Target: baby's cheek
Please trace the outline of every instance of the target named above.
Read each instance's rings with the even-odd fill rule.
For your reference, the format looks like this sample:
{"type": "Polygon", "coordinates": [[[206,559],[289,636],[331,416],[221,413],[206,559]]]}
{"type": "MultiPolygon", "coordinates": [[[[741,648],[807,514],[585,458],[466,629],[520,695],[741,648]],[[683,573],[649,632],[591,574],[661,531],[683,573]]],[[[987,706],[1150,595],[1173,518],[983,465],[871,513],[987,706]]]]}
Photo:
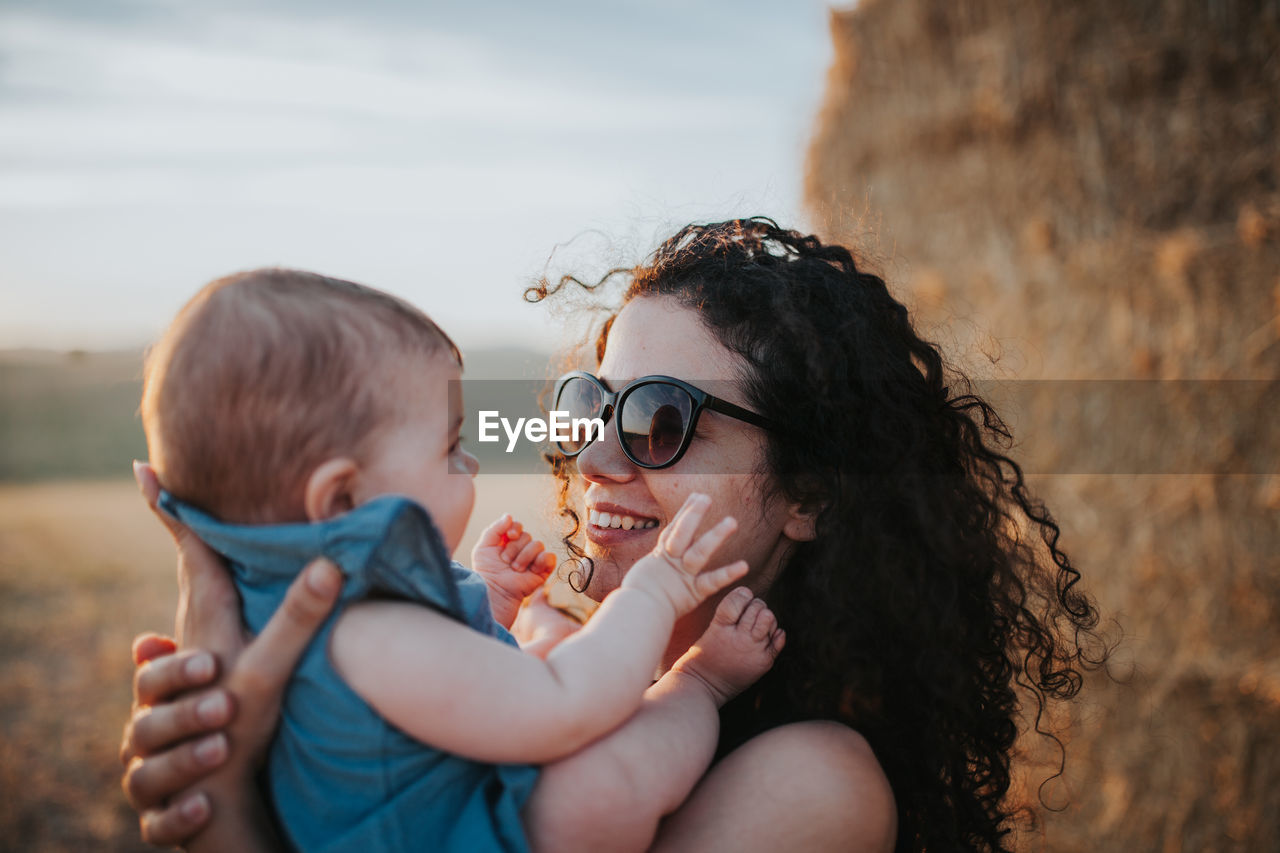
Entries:
{"type": "Polygon", "coordinates": [[[456,478],[461,481],[460,493],[457,500],[458,510],[457,526],[459,539],[465,529],[474,508],[475,498],[475,491],[473,482],[470,477],[460,476],[456,478]]]}

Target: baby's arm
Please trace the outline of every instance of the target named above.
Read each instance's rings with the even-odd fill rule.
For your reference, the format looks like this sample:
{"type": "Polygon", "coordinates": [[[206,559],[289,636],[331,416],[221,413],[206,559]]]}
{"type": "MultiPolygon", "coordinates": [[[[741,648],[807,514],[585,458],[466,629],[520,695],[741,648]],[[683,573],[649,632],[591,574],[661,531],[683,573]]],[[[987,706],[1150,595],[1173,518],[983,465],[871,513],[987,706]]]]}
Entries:
{"type": "Polygon", "coordinates": [[[786,640],[771,611],[742,586],[723,598],[708,629],[693,647],[645,695],[640,711],[617,729],[573,755],[545,767],[522,816],[533,851],[641,851],[650,848],[661,819],[681,806],[711,764],[719,734],[718,708],[769,670],[786,640]]]}
{"type": "Polygon", "coordinates": [[[472,568],[486,583],[490,607],[494,620],[504,628],[510,629],[524,599],[538,589],[556,564],[555,555],[545,550],[543,542],[533,539],[509,513],[498,519],[483,531],[472,551],[472,568]]]}
{"type": "Polygon", "coordinates": [[[616,726],[636,711],[677,619],[748,570],[744,561],[703,572],[713,552],[730,536],[737,524],[727,518],[695,540],[693,536],[710,503],[705,496],[692,495],[660,538],[659,550],[636,563],[619,590],[609,596],[588,625],[554,649],[544,661],[470,629],[428,608],[401,602],[369,602],[351,606],[336,623],[330,654],[339,675],[386,719],[415,738],[449,752],[492,763],[545,763],[569,755],[616,726]]]}

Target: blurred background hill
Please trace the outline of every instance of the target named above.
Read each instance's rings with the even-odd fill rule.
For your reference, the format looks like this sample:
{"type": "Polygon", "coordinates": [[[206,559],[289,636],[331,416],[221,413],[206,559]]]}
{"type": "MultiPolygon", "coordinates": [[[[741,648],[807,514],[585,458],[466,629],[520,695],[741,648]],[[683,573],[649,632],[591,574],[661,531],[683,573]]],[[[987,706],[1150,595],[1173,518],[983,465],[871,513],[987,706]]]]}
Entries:
{"type": "MultiPolygon", "coordinates": [[[[831,19],[836,54],[807,166],[805,195],[821,234],[859,246],[952,357],[976,376],[1015,379],[1160,380],[1162,406],[1134,413],[1114,406],[1090,414],[1104,429],[1083,430],[1071,398],[1048,390],[1022,411],[1017,425],[1038,476],[1032,484],[1062,523],[1064,545],[1103,606],[1123,627],[1125,639],[1108,675],[1092,678],[1072,715],[1065,776],[1042,789],[1046,803],[1066,806],[1021,839],[1029,850],[1274,850],[1280,841],[1280,473],[1275,453],[1276,381],[1280,368],[1280,3],[1250,0],[1029,3],[1012,0],[867,0],[831,19]],[[1159,446],[1211,411],[1223,422],[1218,446],[1166,449],[1164,475],[1055,475],[1054,458],[1105,458],[1120,441],[1159,446]],[[1222,460],[1234,460],[1253,476],[1214,476],[1222,460]],[[1244,388],[1270,388],[1261,405],[1244,388]]],[[[1027,775],[1026,801],[1057,764],[1051,747],[1028,739],[1025,749],[1047,763],[1027,775]]]]}
{"type": "MultiPolygon", "coordinates": [[[[0,351],[0,481],[17,483],[62,478],[129,477],[130,459],[146,459],[146,447],[138,415],[143,361],[143,349],[97,352],[21,349],[0,351]]],[[[550,355],[514,346],[471,350],[465,354],[465,375],[468,380],[544,379],[549,373],[550,355]]]]}
{"type": "Polygon", "coordinates": [[[56,478],[128,477],[130,460],[146,458],[146,449],[137,412],[140,398],[142,353],[141,349],[111,352],[24,350],[0,351],[0,481],[27,482],[56,478]]]}

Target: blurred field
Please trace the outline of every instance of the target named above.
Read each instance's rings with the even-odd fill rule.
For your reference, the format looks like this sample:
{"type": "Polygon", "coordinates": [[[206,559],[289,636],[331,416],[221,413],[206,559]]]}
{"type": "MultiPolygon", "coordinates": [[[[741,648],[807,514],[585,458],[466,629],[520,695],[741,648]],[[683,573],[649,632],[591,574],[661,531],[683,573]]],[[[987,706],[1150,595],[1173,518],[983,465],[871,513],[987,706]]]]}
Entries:
{"type": "Polygon", "coordinates": [[[145,629],[171,630],[176,589],[168,538],[150,517],[130,482],[0,486],[0,674],[0,721],[4,732],[0,752],[0,847],[16,851],[130,850],[145,849],[137,842],[136,824],[119,791],[119,765],[114,754],[129,706],[131,636],[145,629]]]}

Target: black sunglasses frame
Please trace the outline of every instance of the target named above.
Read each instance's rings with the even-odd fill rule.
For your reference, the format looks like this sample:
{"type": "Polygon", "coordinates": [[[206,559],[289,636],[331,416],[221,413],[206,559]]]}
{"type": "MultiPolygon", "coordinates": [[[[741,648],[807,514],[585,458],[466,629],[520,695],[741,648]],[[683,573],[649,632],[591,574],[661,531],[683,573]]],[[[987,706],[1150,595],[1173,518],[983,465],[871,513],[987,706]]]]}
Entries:
{"type": "MultiPolygon", "coordinates": [[[[586,371],[574,371],[561,376],[557,381],[553,397],[555,410],[559,410],[560,397],[566,385],[573,379],[583,379],[592,383],[601,394],[601,408],[587,417],[601,417],[607,425],[612,418],[620,447],[628,459],[639,467],[651,470],[659,470],[673,466],[679,462],[689,447],[702,411],[708,409],[767,430],[775,429],[773,422],[761,415],[714,396],[685,381],[664,375],[650,375],[638,378],[628,383],[616,392],[610,391],[599,378],[586,371]],[[639,388],[657,384],[675,386],[689,395],[694,405],[677,450],[669,460],[660,464],[645,463],[632,453],[623,437],[620,413],[630,395],[639,388]]],[[[568,452],[556,441],[557,448],[566,459],[576,457],[591,443],[585,443],[576,451],[568,452]]]]}

